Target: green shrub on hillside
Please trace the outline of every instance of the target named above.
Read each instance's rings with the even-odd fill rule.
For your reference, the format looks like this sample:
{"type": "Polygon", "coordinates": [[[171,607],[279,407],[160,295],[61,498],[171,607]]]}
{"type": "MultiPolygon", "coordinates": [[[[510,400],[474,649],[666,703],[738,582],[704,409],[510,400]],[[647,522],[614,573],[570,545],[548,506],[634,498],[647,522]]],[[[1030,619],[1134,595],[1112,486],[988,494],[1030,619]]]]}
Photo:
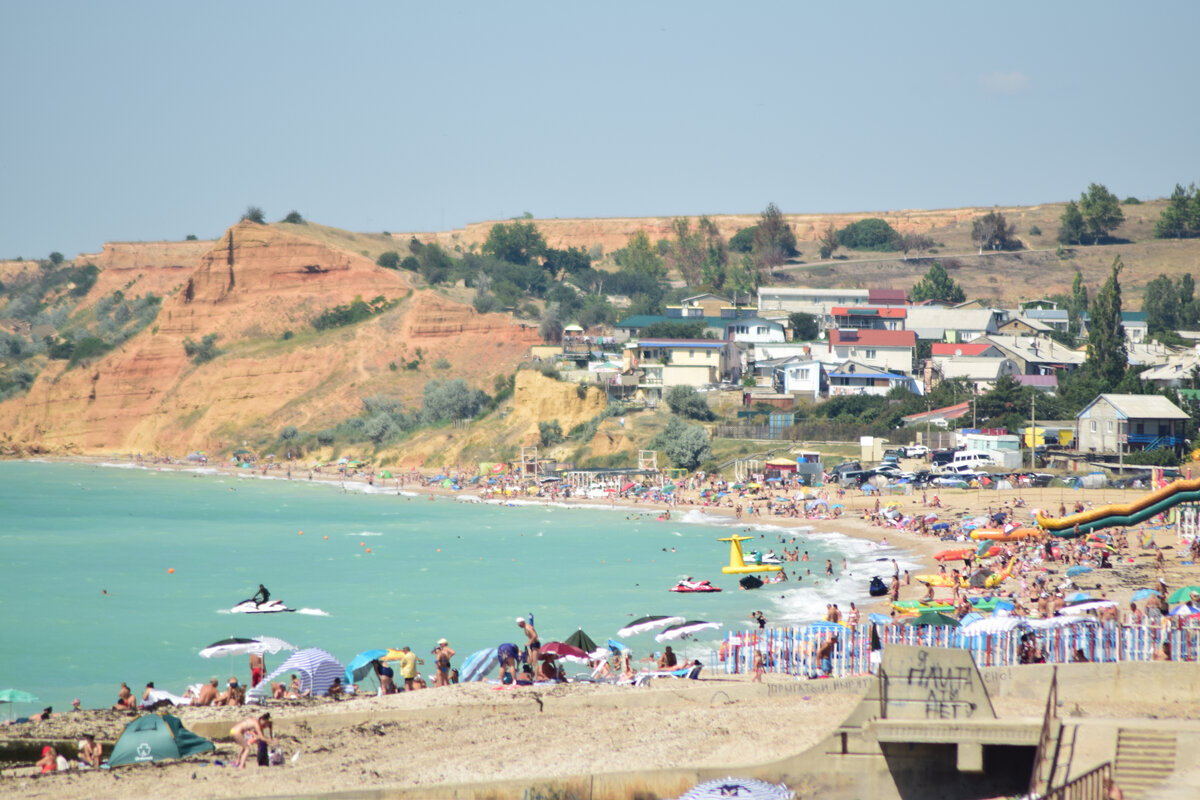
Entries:
{"type": "Polygon", "coordinates": [[[850,224],[837,232],[838,245],[849,249],[863,251],[894,252],[899,250],[899,234],[885,220],[878,218],[867,218],[850,224]]]}
{"type": "Polygon", "coordinates": [[[349,304],[336,306],[322,312],[312,322],[313,327],[318,330],[324,330],[358,323],[364,321],[393,307],[398,301],[389,301],[381,294],[368,303],[358,296],[349,304]]]}

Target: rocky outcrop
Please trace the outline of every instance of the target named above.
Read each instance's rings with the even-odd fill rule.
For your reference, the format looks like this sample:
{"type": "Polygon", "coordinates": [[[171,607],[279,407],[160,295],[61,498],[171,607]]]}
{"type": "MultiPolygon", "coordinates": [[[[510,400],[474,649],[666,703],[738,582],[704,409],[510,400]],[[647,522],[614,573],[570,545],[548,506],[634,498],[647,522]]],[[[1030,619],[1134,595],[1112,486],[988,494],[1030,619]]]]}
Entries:
{"type": "MultiPolygon", "coordinates": [[[[61,451],[103,453],[115,450],[181,453],[198,447],[218,452],[249,433],[272,432],[285,425],[322,427],[360,411],[362,397],[385,392],[417,404],[425,381],[443,375],[432,368],[444,357],[456,376],[491,389],[491,375],[514,369],[538,335],[501,314],[479,315],[472,308],[428,291],[413,293],[402,273],[377,267],[367,258],[270,227],[242,221],[204,249],[179,279],[179,290],[165,300],[155,324],[96,362],[68,369],[64,362],[51,362],[27,394],[0,404],[0,445],[12,452],[61,451]],[[381,295],[399,302],[396,307],[364,323],[313,336],[310,320],[323,309],[381,295]],[[208,363],[194,364],[187,356],[183,343],[215,333],[223,353],[208,363]],[[417,370],[400,369],[399,362],[418,361],[417,370]]],[[[144,272],[173,269],[166,261],[147,259],[137,267],[144,272]]],[[[120,248],[106,249],[115,259],[120,248]]]]}

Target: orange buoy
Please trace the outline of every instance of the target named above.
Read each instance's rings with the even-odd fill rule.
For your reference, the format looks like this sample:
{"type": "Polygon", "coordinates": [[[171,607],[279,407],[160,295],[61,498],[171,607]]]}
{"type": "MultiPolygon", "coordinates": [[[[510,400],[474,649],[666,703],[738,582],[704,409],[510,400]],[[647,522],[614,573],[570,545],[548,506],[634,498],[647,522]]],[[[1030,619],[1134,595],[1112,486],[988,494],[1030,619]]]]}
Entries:
{"type": "Polygon", "coordinates": [[[167,569],[168,574],[173,574],[175,571],[176,570],[172,567],[167,569]]]}
{"type": "Polygon", "coordinates": [[[323,540],[328,540],[329,537],[327,535],[323,537],[325,539],[323,540]]]}
{"type": "Polygon", "coordinates": [[[370,548],[367,548],[366,551],[368,554],[372,552],[370,548]]]}
{"type": "Polygon", "coordinates": [[[298,535],[304,535],[304,533],[302,530],[298,532],[298,535]]]}

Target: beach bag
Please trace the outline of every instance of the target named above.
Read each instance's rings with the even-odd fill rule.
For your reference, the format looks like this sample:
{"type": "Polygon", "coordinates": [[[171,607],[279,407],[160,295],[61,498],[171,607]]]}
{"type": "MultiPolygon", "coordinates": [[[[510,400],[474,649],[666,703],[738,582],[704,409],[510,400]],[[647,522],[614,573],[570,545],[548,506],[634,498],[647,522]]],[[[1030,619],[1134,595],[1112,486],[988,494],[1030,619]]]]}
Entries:
{"type": "Polygon", "coordinates": [[[270,751],[269,764],[273,766],[279,766],[284,764],[284,755],[282,749],[277,747],[270,751]]]}
{"type": "Polygon", "coordinates": [[[259,739],[257,743],[257,762],[259,766],[268,766],[270,765],[268,744],[265,739],[259,739]]]}

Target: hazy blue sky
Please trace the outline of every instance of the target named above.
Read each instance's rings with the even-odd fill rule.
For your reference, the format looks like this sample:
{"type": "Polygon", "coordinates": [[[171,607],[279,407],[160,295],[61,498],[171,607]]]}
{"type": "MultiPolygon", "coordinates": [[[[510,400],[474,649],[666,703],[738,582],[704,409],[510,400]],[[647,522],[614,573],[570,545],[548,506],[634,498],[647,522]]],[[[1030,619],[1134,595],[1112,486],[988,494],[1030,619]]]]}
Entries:
{"type": "Polygon", "coordinates": [[[539,218],[757,212],[772,200],[785,212],[856,211],[1062,201],[1098,181],[1120,196],[1165,197],[1177,182],[1200,181],[1200,98],[1195,40],[1200,23],[1198,2],[880,2],[874,3],[528,2],[80,2],[0,0],[0,258],[94,251],[105,241],[215,237],[253,203],[275,221],[294,208],[309,219],[355,230],[435,230],[530,212],[539,218]]]}

